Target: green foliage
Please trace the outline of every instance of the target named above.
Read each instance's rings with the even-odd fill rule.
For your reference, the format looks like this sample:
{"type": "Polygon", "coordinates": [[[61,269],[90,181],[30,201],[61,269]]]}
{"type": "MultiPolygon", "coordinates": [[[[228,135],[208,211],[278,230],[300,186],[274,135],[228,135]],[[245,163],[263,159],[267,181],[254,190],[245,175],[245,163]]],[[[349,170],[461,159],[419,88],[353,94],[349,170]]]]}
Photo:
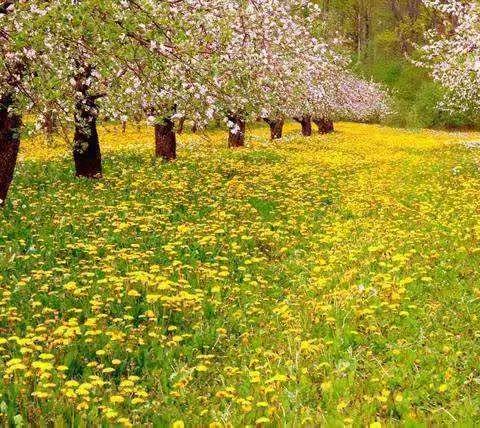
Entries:
{"type": "Polygon", "coordinates": [[[421,0],[399,0],[388,2],[377,0],[350,0],[346,1],[330,0],[318,1],[324,7],[330,21],[335,23],[332,28],[340,28],[354,55],[355,68],[367,78],[371,78],[386,85],[393,93],[396,113],[386,120],[389,125],[412,128],[470,128],[479,126],[480,119],[470,112],[451,114],[446,113],[438,107],[444,96],[443,89],[433,82],[426,70],[420,69],[413,65],[409,58],[415,57],[417,45],[422,44],[425,32],[434,26],[437,18],[423,6],[421,0]]]}
{"type": "Polygon", "coordinates": [[[468,128],[475,127],[478,123],[478,118],[470,113],[461,113],[451,114],[442,110],[439,106],[444,96],[444,89],[430,79],[424,70],[420,70],[404,60],[377,61],[369,69],[368,73],[391,89],[395,102],[395,113],[386,120],[389,125],[411,128],[468,128]]]}

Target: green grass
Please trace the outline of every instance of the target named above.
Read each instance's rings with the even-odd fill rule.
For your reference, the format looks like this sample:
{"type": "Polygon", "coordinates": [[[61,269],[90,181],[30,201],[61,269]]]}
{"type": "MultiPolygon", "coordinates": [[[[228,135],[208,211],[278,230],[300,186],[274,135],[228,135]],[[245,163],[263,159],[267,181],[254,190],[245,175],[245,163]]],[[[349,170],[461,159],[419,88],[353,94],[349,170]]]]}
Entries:
{"type": "Polygon", "coordinates": [[[232,151],[225,148],[224,133],[211,131],[208,140],[190,134],[182,135],[178,162],[166,164],[151,159],[150,131],[132,129],[124,136],[109,128],[103,130],[105,178],[99,182],[74,179],[69,156],[60,147],[43,149],[34,141],[26,143],[7,207],[0,214],[0,411],[3,424],[74,426],[107,425],[202,426],[213,424],[284,426],[398,424],[408,426],[443,425],[475,425],[480,420],[478,315],[480,307],[479,155],[456,142],[460,139],[477,139],[478,135],[399,131],[375,126],[339,124],[336,134],[306,139],[289,123],[284,141],[268,144],[266,128],[255,128],[248,149],[232,151]]]}

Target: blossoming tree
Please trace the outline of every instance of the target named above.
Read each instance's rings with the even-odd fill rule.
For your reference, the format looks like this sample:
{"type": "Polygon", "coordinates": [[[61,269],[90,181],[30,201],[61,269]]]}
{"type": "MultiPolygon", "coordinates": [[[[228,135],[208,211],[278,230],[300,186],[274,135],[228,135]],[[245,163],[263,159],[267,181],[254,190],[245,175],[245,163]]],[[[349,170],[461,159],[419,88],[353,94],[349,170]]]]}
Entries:
{"type": "MultiPolygon", "coordinates": [[[[98,177],[102,174],[100,147],[96,127],[98,112],[97,100],[108,95],[114,95],[113,82],[120,77],[118,65],[109,49],[109,32],[95,20],[86,20],[84,16],[92,16],[94,9],[110,8],[108,2],[94,2],[90,1],[74,2],[62,0],[48,1],[3,1],[0,17],[1,39],[0,49],[2,53],[0,61],[0,90],[2,94],[2,114],[9,120],[2,120],[2,138],[1,157],[8,167],[2,169],[7,174],[2,174],[2,200],[6,196],[14,167],[19,144],[20,114],[28,112],[34,113],[41,124],[48,115],[55,115],[59,120],[74,125],[73,154],[77,176],[98,177]]],[[[107,104],[115,111],[115,101],[107,104]]],[[[112,96],[108,100],[116,100],[112,96]]]]}
{"type": "Polygon", "coordinates": [[[0,4],[0,48],[2,55],[0,62],[2,66],[0,69],[0,205],[4,203],[8,191],[12,180],[20,143],[20,132],[21,118],[13,109],[14,101],[16,96],[15,91],[18,87],[24,73],[23,64],[24,62],[23,53],[19,52],[15,54],[7,50],[10,39],[10,29],[3,24],[3,18],[8,14],[13,12],[14,5],[13,1],[2,1],[0,4]]]}
{"type": "Polygon", "coordinates": [[[416,64],[430,69],[433,78],[447,90],[446,96],[439,107],[447,111],[480,111],[480,5],[478,1],[442,0],[423,0],[425,4],[444,17],[443,25],[439,26],[427,34],[427,43],[420,48],[421,57],[416,64]]]}
{"type": "MultiPolygon", "coordinates": [[[[76,176],[94,178],[102,176],[102,161],[96,121],[102,111],[104,117],[125,120],[127,115],[138,116],[140,108],[144,111],[152,105],[163,105],[170,109],[181,97],[186,98],[180,86],[187,86],[190,93],[198,93],[198,80],[185,78],[195,68],[187,62],[195,60],[189,48],[200,37],[198,32],[190,37],[183,26],[188,18],[187,5],[172,20],[170,12],[175,9],[175,2],[168,2],[170,10],[159,14],[169,26],[164,26],[155,20],[152,24],[158,31],[160,41],[143,37],[149,29],[137,24],[135,13],[125,14],[134,3],[148,12],[147,5],[161,5],[166,2],[93,0],[14,1],[2,0],[0,12],[0,56],[1,132],[0,157],[2,164],[0,184],[2,202],[6,196],[12,177],[19,146],[20,115],[30,112],[37,116],[39,124],[45,122],[45,118],[53,116],[68,129],[73,126],[73,154],[76,176]],[[150,49],[159,54],[153,63],[140,62],[139,48],[148,41],[150,49]],[[141,86],[146,82],[151,82],[149,86],[141,86]],[[147,76],[142,80],[137,75],[147,76]],[[172,34],[176,35],[177,40],[172,39],[172,34]],[[175,76],[173,83],[170,76],[175,76]]],[[[204,21],[192,19],[194,29],[204,21]]],[[[189,97],[188,104],[193,110],[193,97],[189,97]]],[[[199,109],[200,103],[196,103],[194,108],[199,109]]]]}
{"type": "Polygon", "coordinates": [[[310,32],[305,24],[306,15],[300,16],[299,11],[314,13],[318,10],[309,1],[271,0],[260,2],[252,0],[239,4],[235,11],[231,11],[229,19],[233,34],[220,55],[216,75],[216,81],[222,92],[229,94],[216,99],[218,111],[223,112],[226,117],[229,128],[229,146],[244,146],[245,125],[246,121],[261,116],[270,126],[272,139],[281,137],[283,120],[292,114],[291,106],[305,103],[305,83],[303,79],[305,69],[311,66],[311,49],[321,58],[315,66],[319,67],[328,60],[322,56],[324,47],[310,32]]]}
{"type": "Polygon", "coordinates": [[[220,0],[204,1],[168,1],[124,0],[116,4],[109,13],[102,17],[103,21],[115,26],[120,33],[118,37],[110,40],[112,50],[126,64],[120,81],[121,93],[126,94],[121,105],[117,105],[117,109],[122,111],[125,116],[147,116],[149,123],[153,125],[155,131],[156,155],[167,161],[176,158],[176,137],[175,121],[181,126],[187,116],[199,124],[206,123],[214,117],[214,104],[212,94],[216,90],[212,75],[219,40],[225,36],[222,25],[223,19],[218,10],[225,2],[220,0]]]}

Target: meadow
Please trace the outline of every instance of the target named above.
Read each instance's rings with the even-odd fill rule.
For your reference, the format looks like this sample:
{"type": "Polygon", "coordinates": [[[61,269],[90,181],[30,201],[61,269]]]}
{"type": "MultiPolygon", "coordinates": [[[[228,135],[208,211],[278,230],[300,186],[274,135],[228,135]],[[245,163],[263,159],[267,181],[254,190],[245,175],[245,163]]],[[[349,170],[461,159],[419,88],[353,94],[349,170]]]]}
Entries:
{"type": "Polygon", "coordinates": [[[61,143],[48,147],[38,139],[25,140],[8,204],[0,213],[0,416],[2,425],[71,426],[288,426],[380,426],[473,425],[480,419],[480,271],[479,173],[480,151],[462,143],[480,140],[480,135],[426,131],[407,131],[373,125],[339,123],[333,135],[302,138],[296,124],[287,124],[285,139],[271,143],[263,126],[249,131],[246,149],[228,150],[225,131],[181,135],[178,160],[168,164],[154,159],[152,128],[129,125],[125,134],[113,125],[101,128],[105,178],[99,181],[74,179],[70,152],[61,143]]]}

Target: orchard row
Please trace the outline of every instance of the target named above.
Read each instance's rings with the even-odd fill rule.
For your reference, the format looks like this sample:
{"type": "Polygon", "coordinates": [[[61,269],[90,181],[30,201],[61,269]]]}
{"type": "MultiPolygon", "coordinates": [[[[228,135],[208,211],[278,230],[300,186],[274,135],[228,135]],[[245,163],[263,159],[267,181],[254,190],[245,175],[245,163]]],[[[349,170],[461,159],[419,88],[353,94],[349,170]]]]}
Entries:
{"type": "MultiPolygon", "coordinates": [[[[334,119],[375,120],[391,112],[390,99],[381,86],[354,75],[349,69],[348,54],[334,28],[327,28],[321,7],[307,0],[53,0],[0,0],[0,204],[5,200],[12,179],[20,143],[22,115],[30,114],[37,118],[37,127],[51,128],[55,123],[66,137],[74,128],[73,153],[77,175],[92,178],[102,176],[100,145],[96,128],[98,120],[106,118],[119,121],[147,119],[155,127],[156,153],[167,161],[176,158],[175,133],[187,118],[200,128],[214,120],[223,120],[229,128],[229,146],[243,146],[247,121],[260,118],[270,124],[272,139],[281,137],[284,118],[294,118],[301,123],[304,135],[310,135],[312,118],[323,132],[330,131],[334,119]]],[[[480,58],[478,54],[480,13],[476,2],[463,3],[456,0],[424,0],[426,4],[448,17],[442,34],[432,34],[419,65],[432,67],[433,76],[450,90],[451,99],[463,109],[479,103],[480,58]]]]}
{"type": "Polygon", "coordinates": [[[224,120],[229,129],[229,145],[243,146],[246,121],[260,117],[270,124],[273,138],[280,138],[283,120],[290,116],[301,122],[304,135],[311,133],[311,117],[324,129],[329,129],[334,118],[347,118],[361,120],[378,117],[388,111],[388,99],[383,90],[376,84],[359,79],[348,70],[348,59],[330,29],[322,28],[322,11],[309,1],[285,0],[86,0],[21,1],[4,0],[0,2],[0,122],[0,199],[5,200],[14,169],[19,145],[21,117],[29,112],[38,118],[38,127],[50,127],[56,122],[65,134],[74,127],[73,153],[77,176],[98,177],[102,174],[100,148],[96,126],[102,116],[121,121],[147,119],[155,128],[157,155],[169,160],[175,158],[175,132],[186,117],[200,127],[215,119],[224,120]]]}

